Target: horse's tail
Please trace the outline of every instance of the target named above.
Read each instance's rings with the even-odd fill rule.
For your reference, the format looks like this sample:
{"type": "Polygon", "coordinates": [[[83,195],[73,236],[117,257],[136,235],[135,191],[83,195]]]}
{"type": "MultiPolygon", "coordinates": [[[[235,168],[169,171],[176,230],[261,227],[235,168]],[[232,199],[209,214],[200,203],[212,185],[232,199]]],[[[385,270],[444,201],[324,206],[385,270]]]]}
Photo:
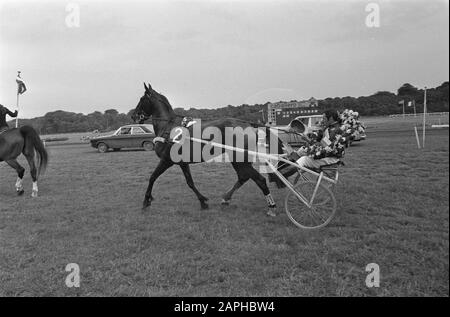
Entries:
{"type": "Polygon", "coordinates": [[[25,147],[31,145],[34,149],[38,155],[38,175],[44,172],[47,166],[48,160],[48,154],[43,143],[35,129],[30,126],[24,126],[19,129],[25,141],[25,147]]]}

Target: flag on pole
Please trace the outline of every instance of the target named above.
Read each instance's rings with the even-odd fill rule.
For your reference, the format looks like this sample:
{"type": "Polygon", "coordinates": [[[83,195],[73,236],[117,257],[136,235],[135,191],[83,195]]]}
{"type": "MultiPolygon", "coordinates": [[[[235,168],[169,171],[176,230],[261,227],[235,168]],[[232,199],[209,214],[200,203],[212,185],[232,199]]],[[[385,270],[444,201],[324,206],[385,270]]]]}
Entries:
{"type": "MultiPolygon", "coordinates": [[[[22,78],[21,77],[20,73],[22,72],[18,71],[16,79],[16,82],[18,86],[17,94],[17,98],[16,102],[17,112],[19,111],[19,96],[24,93],[27,89],[25,84],[22,78]]],[[[19,117],[17,114],[16,119],[16,128],[18,128],[19,122],[19,117]]]]}
{"type": "Polygon", "coordinates": [[[16,92],[20,95],[24,93],[27,89],[25,84],[23,80],[20,75],[21,72],[19,70],[16,78],[16,82],[18,85],[18,92],[16,92]]]}

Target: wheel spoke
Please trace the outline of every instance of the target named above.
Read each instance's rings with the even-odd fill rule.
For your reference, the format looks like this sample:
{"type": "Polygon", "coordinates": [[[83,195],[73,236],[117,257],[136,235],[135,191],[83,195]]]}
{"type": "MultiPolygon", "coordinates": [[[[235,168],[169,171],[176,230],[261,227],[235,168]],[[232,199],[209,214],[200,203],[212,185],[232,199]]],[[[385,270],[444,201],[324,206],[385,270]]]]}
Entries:
{"type": "MultiPolygon", "coordinates": [[[[308,229],[320,228],[329,223],[334,215],[336,208],[336,202],[333,194],[328,188],[323,185],[319,185],[315,198],[311,207],[307,207],[302,201],[297,198],[293,192],[288,192],[285,201],[285,208],[289,218],[295,225],[301,228],[308,229]]],[[[294,189],[308,199],[311,199],[316,185],[316,183],[312,181],[299,182],[294,189]]]]}
{"type": "Polygon", "coordinates": [[[314,206],[310,208],[311,214],[313,217],[313,219],[315,215],[323,221],[321,222],[325,222],[326,220],[326,218],[324,218],[317,212],[315,210],[314,206]]]}

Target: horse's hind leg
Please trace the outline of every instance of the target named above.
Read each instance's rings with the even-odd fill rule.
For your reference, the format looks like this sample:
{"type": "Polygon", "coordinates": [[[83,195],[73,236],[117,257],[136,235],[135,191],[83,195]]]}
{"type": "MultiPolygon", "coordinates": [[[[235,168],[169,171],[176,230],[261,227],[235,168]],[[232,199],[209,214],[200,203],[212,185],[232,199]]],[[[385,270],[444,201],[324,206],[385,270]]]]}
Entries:
{"type": "Polygon", "coordinates": [[[199,200],[201,204],[201,208],[204,209],[208,209],[209,205],[205,202],[209,200],[199,192],[194,183],[191,173],[190,168],[188,164],[180,164],[180,166],[184,174],[186,181],[188,185],[194,192],[199,200]]]}
{"type": "Polygon", "coordinates": [[[30,173],[32,178],[33,184],[32,193],[32,197],[34,198],[38,197],[38,183],[37,170],[34,158],[34,152],[33,150],[32,154],[27,153],[25,156],[27,160],[30,167],[30,173]]]}
{"type": "Polygon", "coordinates": [[[24,194],[23,182],[23,178],[25,171],[25,169],[18,163],[16,159],[12,159],[14,160],[7,160],[6,163],[14,169],[15,169],[18,175],[18,177],[15,185],[17,193],[19,196],[24,194]]]}
{"type": "Polygon", "coordinates": [[[267,214],[271,216],[275,216],[275,212],[276,204],[273,198],[267,185],[266,179],[256,170],[254,168],[250,163],[242,163],[235,166],[233,165],[238,173],[239,177],[249,178],[253,180],[262,191],[266,199],[269,209],[267,214]]]}
{"type": "Polygon", "coordinates": [[[267,182],[264,176],[262,176],[257,170],[256,171],[252,165],[251,167],[250,178],[255,182],[262,191],[265,197],[268,207],[267,215],[273,217],[277,216],[276,215],[275,210],[276,212],[276,204],[273,198],[267,185],[267,182]]]}
{"type": "Polygon", "coordinates": [[[243,168],[244,164],[246,165],[248,163],[232,163],[232,165],[236,172],[238,176],[238,180],[222,197],[221,205],[226,205],[230,205],[229,204],[234,193],[236,191],[241,187],[250,179],[250,175],[245,171],[245,168],[243,168]]]}
{"type": "Polygon", "coordinates": [[[240,180],[238,180],[222,197],[221,205],[229,205],[231,200],[232,196],[236,190],[243,186],[246,181],[240,180]]]}

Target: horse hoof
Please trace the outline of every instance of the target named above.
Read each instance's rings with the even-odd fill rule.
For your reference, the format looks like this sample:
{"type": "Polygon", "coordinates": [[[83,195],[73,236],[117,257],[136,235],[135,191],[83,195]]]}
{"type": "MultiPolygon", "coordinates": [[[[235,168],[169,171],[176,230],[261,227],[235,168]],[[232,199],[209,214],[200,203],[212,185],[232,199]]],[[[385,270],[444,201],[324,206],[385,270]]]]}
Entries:
{"type": "Polygon", "coordinates": [[[143,202],[142,211],[146,211],[151,205],[151,202],[149,201],[145,201],[143,202]]]}
{"type": "Polygon", "coordinates": [[[209,209],[209,205],[203,202],[202,204],[201,202],[201,209],[204,210],[209,209]]]}
{"type": "Polygon", "coordinates": [[[23,195],[25,191],[22,189],[23,190],[18,190],[17,193],[18,196],[22,196],[23,195]]]}
{"type": "Polygon", "coordinates": [[[37,191],[33,191],[31,196],[34,198],[37,198],[38,196],[38,192],[37,191]]]}
{"type": "Polygon", "coordinates": [[[230,200],[228,200],[222,199],[221,204],[221,205],[225,206],[229,206],[230,204],[230,200]]]}

